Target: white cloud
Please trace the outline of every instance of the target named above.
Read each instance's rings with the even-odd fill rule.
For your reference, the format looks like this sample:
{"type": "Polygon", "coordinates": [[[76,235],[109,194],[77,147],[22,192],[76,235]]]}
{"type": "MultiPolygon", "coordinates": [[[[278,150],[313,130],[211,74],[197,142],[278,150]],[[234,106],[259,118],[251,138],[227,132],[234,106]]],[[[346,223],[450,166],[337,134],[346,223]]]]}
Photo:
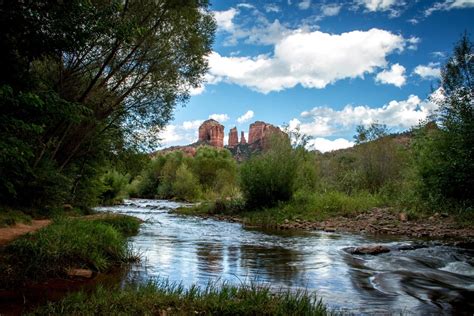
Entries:
{"type": "Polygon", "coordinates": [[[311,0],[303,0],[298,3],[298,7],[302,10],[304,10],[308,9],[311,5],[311,0]]]}
{"type": "Polygon", "coordinates": [[[330,140],[325,138],[314,138],[316,139],[311,139],[308,144],[309,146],[307,147],[313,148],[319,151],[324,153],[325,152],[332,151],[340,149],[352,147],[354,146],[354,142],[348,141],[349,140],[343,138],[339,138],[334,140],[330,140]]]}
{"type": "Polygon", "coordinates": [[[391,66],[390,70],[384,70],[378,73],[375,79],[377,83],[378,82],[385,84],[392,84],[398,87],[400,87],[404,85],[406,81],[405,72],[406,68],[401,65],[397,63],[391,66]]]}
{"type": "Polygon", "coordinates": [[[405,1],[399,0],[355,0],[356,5],[365,7],[366,10],[370,12],[384,11],[388,11],[391,17],[396,17],[400,15],[400,9],[406,4],[405,1]]]}
{"type": "Polygon", "coordinates": [[[166,126],[165,128],[158,133],[160,139],[160,143],[161,147],[166,147],[181,144],[188,144],[196,142],[198,138],[198,128],[203,121],[201,120],[196,120],[194,121],[188,121],[184,122],[180,125],[171,124],[166,126]]]}
{"type": "Polygon", "coordinates": [[[406,41],[403,37],[384,30],[374,28],[367,31],[353,31],[340,34],[331,34],[318,31],[296,30],[286,35],[275,44],[273,55],[260,55],[253,57],[224,57],[214,51],[209,57],[210,74],[214,79],[214,83],[224,81],[244,86],[263,93],[291,88],[299,84],[307,88],[323,88],[330,84],[342,79],[362,77],[366,74],[375,72],[378,68],[387,66],[386,57],[390,54],[404,49],[406,41]]]}
{"type": "Polygon", "coordinates": [[[411,50],[415,50],[417,49],[417,45],[421,42],[421,39],[417,37],[413,36],[406,40],[408,44],[407,48],[411,50]]]}
{"type": "Polygon", "coordinates": [[[212,119],[213,119],[219,122],[225,122],[229,120],[229,116],[226,114],[212,114],[207,118],[212,119]]]}
{"type": "Polygon", "coordinates": [[[426,9],[424,13],[426,17],[437,11],[448,11],[453,9],[474,8],[474,0],[446,0],[443,2],[437,2],[433,4],[430,8],[426,9]]]}
{"type": "Polygon", "coordinates": [[[213,12],[216,23],[219,31],[220,30],[226,31],[228,32],[232,32],[235,28],[235,26],[233,22],[234,17],[238,14],[238,10],[234,8],[230,8],[230,9],[223,11],[215,11],[213,12]]]}
{"type": "Polygon", "coordinates": [[[444,52],[439,51],[435,51],[431,53],[432,56],[439,59],[442,59],[446,57],[446,53],[444,52]]]}
{"type": "MultiPolygon", "coordinates": [[[[346,105],[342,110],[337,110],[327,107],[316,107],[310,110],[301,113],[301,118],[291,120],[289,124],[290,130],[299,127],[302,133],[315,137],[322,137],[334,135],[337,133],[343,133],[354,132],[356,125],[368,125],[374,122],[378,122],[396,130],[404,130],[416,125],[434,113],[438,107],[432,99],[422,100],[417,95],[411,95],[405,100],[398,101],[393,100],[379,108],[371,108],[366,105],[352,106],[354,105],[346,105]]],[[[432,94],[435,98],[440,93],[436,92],[432,94]]]]}
{"type": "Polygon", "coordinates": [[[439,63],[430,63],[427,65],[419,65],[414,69],[413,73],[418,75],[419,76],[424,79],[430,79],[439,78],[441,75],[441,71],[439,67],[439,63]]]}
{"type": "Polygon", "coordinates": [[[267,13],[274,12],[272,13],[277,13],[281,11],[280,7],[277,5],[273,3],[269,3],[271,4],[266,4],[264,8],[267,13]]]}
{"type": "MultiPolygon", "coordinates": [[[[239,18],[238,23],[234,23],[235,18],[239,15],[240,11],[238,9],[232,8],[226,11],[213,11],[217,21],[218,30],[227,32],[230,35],[225,39],[223,44],[226,46],[233,46],[238,44],[240,40],[244,40],[247,44],[268,45],[273,45],[290,32],[287,27],[281,24],[278,19],[273,20],[273,22],[269,21],[265,15],[254,7],[247,4],[238,4],[239,8],[243,7],[248,9],[252,9],[251,18],[239,18]]],[[[265,10],[268,11],[276,12],[280,8],[274,4],[269,4],[265,6],[265,10]]]]}
{"type": "Polygon", "coordinates": [[[195,88],[190,88],[189,92],[191,96],[199,95],[203,93],[205,90],[205,85],[200,85],[202,86],[199,86],[195,88]]]}
{"type": "Polygon", "coordinates": [[[238,124],[239,123],[243,123],[248,121],[254,117],[254,112],[252,110],[248,110],[248,111],[237,119],[238,124]]]}
{"type": "Polygon", "coordinates": [[[247,3],[240,3],[236,5],[238,6],[237,7],[241,8],[250,9],[254,9],[255,7],[254,5],[247,3]]]}
{"type": "Polygon", "coordinates": [[[182,128],[185,130],[197,130],[199,127],[204,121],[202,120],[194,120],[192,121],[186,121],[182,123],[182,128]]]}
{"type": "Polygon", "coordinates": [[[338,15],[340,11],[342,6],[340,4],[334,3],[332,4],[325,4],[321,6],[321,12],[323,16],[334,16],[338,15]]]}
{"type": "Polygon", "coordinates": [[[295,118],[289,121],[289,129],[291,130],[297,127],[299,128],[301,133],[311,136],[328,136],[334,134],[336,130],[335,126],[332,126],[331,117],[329,116],[313,116],[311,122],[303,123],[298,119],[295,118]]]}
{"type": "Polygon", "coordinates": [[[265,20],[260,21],[261,24],[253,27],[249,30],[244,33],[246,38],[246,43],[268,45],[272,45],[278,42],[290,33],[292,32],[278,21],[280,20],[276,19],[271,23],[265,20]]]}

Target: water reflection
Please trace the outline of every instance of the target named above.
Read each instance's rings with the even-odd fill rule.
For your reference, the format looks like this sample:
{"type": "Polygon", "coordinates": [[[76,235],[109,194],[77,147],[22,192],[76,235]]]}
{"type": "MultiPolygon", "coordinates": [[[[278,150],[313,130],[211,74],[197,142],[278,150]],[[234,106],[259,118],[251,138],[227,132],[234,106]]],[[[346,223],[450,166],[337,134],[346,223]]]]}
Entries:
{"type": "Polygon", "coordinates": [[[130,200],[125,205],[100,209],[103,210],[133,215],[148,221],[141,228],[139,234],[131,239],[133,247],[141,251],[146,259],[142,263],[132,267],[128,277],[143,281],[155,278],[166,278],[173,282],[181,282],[185,286],[196,284],[204,286],[210,281],[220,280],[235,284],[256,281],[280,288],[315,290],[331,307],[355,313],[389,312],[394,313],[437,314],[442,313],[471,314],[474,310],[474,282],[473,251],[434,244],[425,244],[418,248],[419,241],[406,241],[378,239],[355,235],[318,232],[281,232],[246,229],[238,224],[174,215],[168,211],[181,205],[175,202],[152,200],[130,200]],[[393,251],[377,256],[358,256],[347,253],[344,248],[374,242],[388,246],[393,251]]]}

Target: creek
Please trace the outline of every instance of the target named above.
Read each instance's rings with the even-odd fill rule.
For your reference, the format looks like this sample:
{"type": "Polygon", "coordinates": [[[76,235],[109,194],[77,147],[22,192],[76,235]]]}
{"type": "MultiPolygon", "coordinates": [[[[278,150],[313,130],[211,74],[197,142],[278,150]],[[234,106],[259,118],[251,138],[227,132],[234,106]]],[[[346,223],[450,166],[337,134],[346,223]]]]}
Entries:
{"type": "Polygon", "coordinates": [[[136,282],[145,282],[156,279],[179,283],[186,287],[195,284],[204,287],[210,282],[225,282],[236,285],[253,282],[270,286],[276,289],[305,290],[314,291],[331,309],[358,314],[366,313],[441,314],[472,314],[474,310],[474,250],[457,247],[442,242],[402,238],[368,236],[355,234],[295,231],[270,231],[244,227],[240,224],[174,214],[173,210],[185,204],[170,201],[133,199],[125,201],[123,205],[97,208],[98,210],[135,216],[145,221],[138,235],[130,238],[132,247],[143,255],[143,261],[131,267],[124,278],[136,282]],[[376,255],[354,255],[347,252],[345,248],[377,243],[389,247],[391,252],[376,255]]]}

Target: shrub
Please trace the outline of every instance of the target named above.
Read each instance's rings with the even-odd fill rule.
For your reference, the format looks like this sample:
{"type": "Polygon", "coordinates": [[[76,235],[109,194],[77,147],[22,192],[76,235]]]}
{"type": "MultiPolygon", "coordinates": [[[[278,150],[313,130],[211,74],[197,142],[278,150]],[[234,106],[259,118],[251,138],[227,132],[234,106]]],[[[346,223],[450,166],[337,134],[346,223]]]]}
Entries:
{"type": "Polygon", "coordinates": [[[221,176],[225,176],[225,181],[230,184],[235,183],[236,182],[237,168],[236,162],[229,151],[205,146],[198,149],[194,158],[190,161],[193,173],[198,177],[200,184],[206,189],[219,190],[223,188],[222,182],[220,178],[221,176]]]}
{"type": "Polygon", "coordinates": [[[4,209],[0,210],[0,228],[6,226],[10,226],[14,225],[18,223],[30,223],[32,218],[28,215],[27,215],[20,211],[13,210],[7,209],[4,209]]]}
{"type": "Polygon", "coordinates": [[[196,176],[189,170],[187,166],[183,164],[180,166],[176,172],[176,178],[172,186],[173,195],[179,199],[188,201],[192,201],[200,197],[200,187],[199,182],[196,176]]]}
{"type": "Polygon", "coordinates": [[[104,204],[115,204],[122,201],[126,196],[126,188],[129,182],[129,176],[121,174],[115,170],[111,170],[106,172],[102,177],[101,180],[104,186],[104,190],[101,195],[101,202],[104,204]]]}
{"type": "Polygon", "coordinates": [[[292,197],[296,173],[297,161],[288,140],[274,139],[271,144],[270,149],[263,153],[253,157],[242,165],[241,170],[241,188],[247,203],[251,207],[265,207],[272,206],[281,201],[287,201],[292,197]]]}

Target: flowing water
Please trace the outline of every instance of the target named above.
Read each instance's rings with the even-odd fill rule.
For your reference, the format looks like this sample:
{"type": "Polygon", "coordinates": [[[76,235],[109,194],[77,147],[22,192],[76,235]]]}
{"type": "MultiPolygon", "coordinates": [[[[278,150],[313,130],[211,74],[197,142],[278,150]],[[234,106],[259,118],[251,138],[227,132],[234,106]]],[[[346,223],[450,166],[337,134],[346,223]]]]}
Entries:
{"type": "Polygon", "coordinates": [[[263,283],[275,288],[295,289],[305,289],[316,292],[328,306],[334,309],[359,314],[365,313],[428,314],[461,314],[472,315],[474,310],[474,250],[444,245],[440,243],[408,239],[385,239],[361,235],[317,232],[287,233],[248,229],[239,224],[174,214],[170,211],[183,205],[175,202],[159,200],[127,200],[124,205],[99,208],[99,210],[136,216],[146,221],[142,226],[138,235],[131,238],[132,247],[143,254],[144,260],[131,268],[127,278],[144,282],[151,279],[165,279],[188,286],[194,284],[205,286],[211,281],[226,282],[234,284],[253,282],[263,283]],[[344,248],[374,243],[387,245],[392,251],[377,256],[349,254],[344,248]]]}

